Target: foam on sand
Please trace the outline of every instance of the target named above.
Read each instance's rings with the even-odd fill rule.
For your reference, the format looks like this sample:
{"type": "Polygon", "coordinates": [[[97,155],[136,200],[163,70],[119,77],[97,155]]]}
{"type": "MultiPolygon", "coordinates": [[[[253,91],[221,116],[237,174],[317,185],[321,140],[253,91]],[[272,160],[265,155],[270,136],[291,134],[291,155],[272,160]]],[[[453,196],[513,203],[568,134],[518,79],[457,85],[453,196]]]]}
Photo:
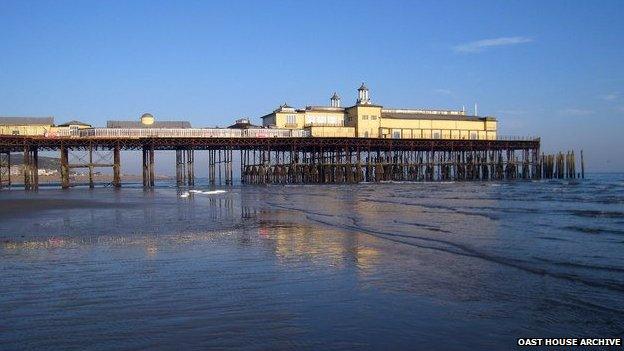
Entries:
{"type": "Polygon", "coordinates": [[[180,195],[181,198],[186,198],[190,196],[190,194],[207,195],[214,195],[226,193],[228,192],[225,190],[214,190],[210,191],[194,190],[190,190],[186,192],[185,192],[180,195]]]}

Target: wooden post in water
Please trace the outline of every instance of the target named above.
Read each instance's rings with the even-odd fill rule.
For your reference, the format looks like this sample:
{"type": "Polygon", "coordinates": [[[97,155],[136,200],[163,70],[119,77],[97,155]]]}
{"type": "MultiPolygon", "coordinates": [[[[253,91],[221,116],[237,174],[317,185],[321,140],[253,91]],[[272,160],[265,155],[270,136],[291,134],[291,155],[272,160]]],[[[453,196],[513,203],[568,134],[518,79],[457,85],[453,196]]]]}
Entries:
{"type": "Polygon", "coordinates": [[[24,151],[24,163],[23,167],[24,173],[24,186],[25,190],[38,190],[38,148],[34,147],[25,146],[24,151]]]}
{"type": "Polygon", "coordinates": [[[60,151],[61,174],[61,185],[62,189],[66,189],[70,187],[69,172],[69,154],[67,146],[63,145],[62,144],[60,151]]]}
{"type": "Polygon", "coordinates": [[[143,146],[142,151],[142,160],[143,178],[142,176],[143,182],[143,187],[148,189],[149,185],[149,165],[148,154],[148,150],[146,146],[143,146]]]}
{"type": "Polygon", "coordinates": [[[34,181],[33,182],[32,187],[33,185],[33,190],[38,190],[38,149],[35,147],[32,151],[32,172],[34,181]]]}
{"type": "Polygon", "coordinates": [[[4,187],[10,187],[11,183],[11,177],[10,170],[11,166],[10,157],[10,151],[0,152],[0,190],[4,187]]]}
{"type": "Polygon", "coordinates": [[[28,146],[24,147],[23,163],[24,185],[24,189],[27,190],[31,190],[31,169],[30,150],[28,146]]]}
{"type": "Polygon", "coordinates": [[[94,184],[93,161],[93,145],[91,144],[89,144],[89,162],[88,166],[89,178],[89,186],[92,190],[94,188],[94,184]]]}
{"type": "Polygon", "coordinates": [[[112,184],[114,188],[120,188],[121,186],[121,178],[120,157],[120,149],[119,145],[115,145],[113,151],[113,180],[112,184]]]}
{"type": "Polygon", "coordinates": [[[154,148],[153,144],[151,144],[149,150],[149,185],[152,189],[153,188],[155,184],[155,179],[154,158],[154,148]]]}
{"type": "Polygon", "coordinates": [[[194,186],[194,151],[193,149],[190,149],[186,150],[187,155],[186,160],[186,167],[188,176],[187,177],[187,185],[190,186],[194,186]]]}
{"type": "Polygon", "coordinates": [[[581,163],[581,178],[584,179],[584,171],[585,169],[584,164],[584,160],[583,151],[582,149],[580,153],[581,163]]]}

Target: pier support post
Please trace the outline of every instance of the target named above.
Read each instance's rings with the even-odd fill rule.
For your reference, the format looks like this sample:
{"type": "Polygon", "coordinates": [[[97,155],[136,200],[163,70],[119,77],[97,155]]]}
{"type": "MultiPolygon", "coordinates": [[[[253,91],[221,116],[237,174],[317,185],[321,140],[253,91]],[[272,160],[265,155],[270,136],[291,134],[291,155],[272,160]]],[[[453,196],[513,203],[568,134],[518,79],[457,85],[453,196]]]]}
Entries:
{"type": "Polygon", "coordinates": [[[193,149],[189,149],[185,151],[187,155],[186,159],[187,179],[188,182],[187,185],[190,186],[194,186],[194,151],[193,149]]]}
{"type": "Polygon", "coordinates": [[[143,146],[143,188],[153,188],[155,183],[154,162],[154,149],[153,145],[148,146],[143,146]]]}
{"type": "Polygon", "coordinates": [[[184,150],[178,149],[176,149],[176,184],[179,188],[180,187],[184,186],[186,183],[186,168],[185,170],[186,163],[184,158],[185,154],[184,155],[184,150]]]}
{"type": "Polygon", "coordinates": [[[581,178],[584,179],[584,175],[585,171],[584,162],[583,150],[580,151],[581,170],[581,178]]]}
{"type": "Polygon", "coordinates": [[[69,172],[69,152],[67,146],[63,145],[62,144],[60,151],[61,174],[61,185],[62,189],[66,189],[70,187],[69,172]]]}
{"type": "Polygon", "coordinates": [[[24,153],[24,184],[25,190],[38,190],[38,150],[36,147],[32,148],[28,146],[25,146],[24,153]]]}
{"type": "Polygon", "coordinates": [[[10,169],[11,165],[10,156],[10,151],[2,152],[0,154],[0,189],[7,187],[8,188],[11,184],[11,176],[10,169]]]}
{"type": "Polygon", "coordinates": [[[149,184],[151,188],[153,188],[155,184],[155,179],[154,158],[154,146],[150,144],[149,153],[149,184]]]}
{"type": "Polygon", "coordinates": [[[120,188],[121,186],[121,177],[120,156],[120,149],[119,145],[115,145],[113,151],[113,180],[112,184],[114,188],[120,188]]]}
{"type": "Polygon", "coordinates": [[[89,188],[93,189],[94,187],[94,174],[93,167],[94,169],[93,158],[93,146],[91,143],[89,146],[89,162],[88,166],[89,178],[89,188]]]}
{"type": "Polygon", "coordinates": [[[209,160],[208,159],[209,168],[208,172],[209,184],[214,185],[216,181],[216,169],[215,165],[216,161],[216,150],[212,149],[211,148],[208,152],[209,160]]]}

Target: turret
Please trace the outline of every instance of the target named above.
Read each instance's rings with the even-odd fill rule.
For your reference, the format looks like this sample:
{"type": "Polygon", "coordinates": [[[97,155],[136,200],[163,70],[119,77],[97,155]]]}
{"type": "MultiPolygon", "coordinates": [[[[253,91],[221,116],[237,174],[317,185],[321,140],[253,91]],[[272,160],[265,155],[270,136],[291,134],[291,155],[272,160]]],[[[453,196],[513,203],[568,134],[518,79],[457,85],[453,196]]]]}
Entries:
{"type": "Polygon", "coordinates": [[[336,92],[335,91],[333,95],[330,99],[330,106],[333,107],[340,107],[341,102],[340,98],[336,92]]]}
{"type": "Polygon", "coordinates": [[[362,83],[362,84],[358,90],[358,95],[357,104],[371,104],[368,87],[367,89],[364,83],[362,83]]]}

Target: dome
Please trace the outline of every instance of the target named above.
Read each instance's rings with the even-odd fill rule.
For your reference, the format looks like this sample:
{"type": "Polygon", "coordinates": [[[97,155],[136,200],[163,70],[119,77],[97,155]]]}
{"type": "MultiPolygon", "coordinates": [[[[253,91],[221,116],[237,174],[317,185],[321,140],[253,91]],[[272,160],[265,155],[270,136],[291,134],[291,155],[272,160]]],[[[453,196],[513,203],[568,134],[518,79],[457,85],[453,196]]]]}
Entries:
{"type": "Polygon", "coordinates": [[[141,117],[140,120],[143,125],[152,125],[154,122],[154,117],[152,114],[148,113],[144,113],[141,117]]]}
{"type": "Polygon", "coordinates": [[[363,82],[358,90],[368,90],[368,89],[364,82],[363,82]]]}

